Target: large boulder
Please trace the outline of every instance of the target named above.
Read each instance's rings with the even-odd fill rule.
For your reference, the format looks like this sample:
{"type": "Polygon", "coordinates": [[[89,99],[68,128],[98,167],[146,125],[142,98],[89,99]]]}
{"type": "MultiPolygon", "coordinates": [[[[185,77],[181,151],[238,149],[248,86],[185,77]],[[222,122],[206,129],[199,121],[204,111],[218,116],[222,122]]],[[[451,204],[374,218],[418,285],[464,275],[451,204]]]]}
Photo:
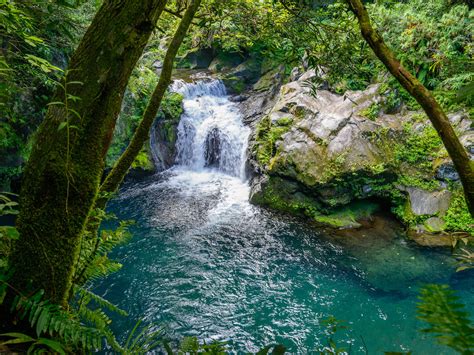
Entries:
{"type": "Polygon", "coordinates": [[[431,215],[444,215],[448,209],[450,205],[451,197],[451,192],[447,190],[431,191],[427,191],[417,187],[402,187],[400,188],[408,192],[409,197],[409,201],[412,213],[416,216],[431,215]]]}
{"type": "MultiPolygon", "coordinates": [[[[326,90],[317,89],[310,83],[315,71],[309,71],[301,75],[293,75],[298,79],[282,86],[274,99],[266,101],[272,104],[260,112],[251,141],[250,161],[256,176],[267,176],[252,185],[251,202],[296,213],[301,212],[318,221],[334,221],[323,216],[339,216],[349,213],[351,217],[356,214],[351,206],[358,201],[370,199],[391,203],[398,216],[413,229],[425,220],[427,227],[421,233],[438,233],[445,227],[444,218],[451,205],[451,185],[444,181],[457,181],[457,174],[453,171],[451,162],[440,141],[436,143],[437,137],[425,115],[420,112],[411,112],[401,107],[389,114],[384,111],[384,94],[379,84],[370,85],[364,91],[348,91],[342,96],[326,90]],[[423,146],[417,147],[419,137],[429,143],[428,149],[439,149],[435,154],[424,156],[423,146]],[[421,157],[410,155],[412,150],[421,157]]],[[[473,132],[469,118],[466,114],[461,113],[449,116],[467,150],[473,145],[473,132]]],[[[267,92],[267,83],[263,81],[254,85],[254,95],[258,98],[258,92],[267,92]]],[[[256,102],[252,97],[245,101],[256,102]]]]}

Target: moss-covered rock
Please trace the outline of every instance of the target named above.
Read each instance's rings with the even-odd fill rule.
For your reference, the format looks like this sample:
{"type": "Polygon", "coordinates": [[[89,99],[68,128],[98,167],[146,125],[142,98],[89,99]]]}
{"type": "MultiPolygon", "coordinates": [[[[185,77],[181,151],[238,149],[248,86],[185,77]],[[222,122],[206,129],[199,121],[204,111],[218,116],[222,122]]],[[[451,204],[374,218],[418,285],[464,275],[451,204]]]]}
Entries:
{"type": "Polygon", "coordinates": [[[169,93],[162,104],[157,118],[151,132],[150,139],[151,146],[150,147],[154,162],[157,170],[162,171],[171,167],[174,163],[176,152],[177,131],[180,119],[183,112],[183,101],[184,97],[178,93],[169,93]]]}
{"type": "Polygon", "coordinates": [[[261,74],[261,60],[258,58],[250,58],[245,61],[229,71],[219,75],[221,79],[224,83],[226,87],[229,94],[240,94],[251,85],[255,83],[260,78],[261,74]]]}
{"type": "Polygon", "coordinates": [[[244,79],[244,78],[239,77],[234,75],[227,75],[222,78],[222,80],[229,94],[239,94],[243,92],[246,89],[247,85],[244,79]]]}
{"type": "Polygon", "coordinates": [[[216,56],[217,52],[215,48],[209,47],[205,48],[199,48],[193,49],[187,52],[178,62],[178,68],[200,69],[204,69],[208,68],[211,63],[216,56]]]}
{"type": "Polygon", "coordinates": [[[146,144],[146,145],[140,152],[137,156],[132,164],[131,169],[146,172],[152,172],[155,170],[153,162],[153,159],[150,152],[148,148],[148,144],[146,144]]]}
{"type": "MultiPolygon", "coordinates": [[[[454,200],[452,192],[460,188],[453,179],[448,183],[438,177],[437,168],[440,160],[444,166],[451,163],[440,139],[423,113],[399,110],[394,114],[386,114],[380,105],[379,85],[372,85],[363,91],[349,91],[342,96],[323,90],[312,91],[305,82],[312,77],[310,73],[305,73],[299,80],[283,85],[274,105],[256,125],[251,146],[252,159],[257,166],[256,171],[268,176],[253,198],[253,202],[293,213],[302,213],[322,222],[339,227],[352,225],[357,228],[357,219],[351,210],[344,210],[358,201],[370,198],[388,202],[402,222],[415,231],[425,224],[422,233],[466,231],[472,234],[472,222],[461,194],[454,200]],[[453,223],[453,205],[460,216],[469,216],[463,223],[453,223]]],[[[469,117],[459,114],[450,117],[467,148],[471,142],[469,117]]]]}

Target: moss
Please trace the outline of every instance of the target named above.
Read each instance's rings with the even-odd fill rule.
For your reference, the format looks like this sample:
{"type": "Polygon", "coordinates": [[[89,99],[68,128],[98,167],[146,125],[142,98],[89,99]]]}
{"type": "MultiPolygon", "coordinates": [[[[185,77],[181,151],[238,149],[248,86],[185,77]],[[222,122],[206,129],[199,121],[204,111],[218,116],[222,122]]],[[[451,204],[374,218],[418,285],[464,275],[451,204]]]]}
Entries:
{"type": "Polygon", "coordinates": [[[184,110],[182,103],[184,98],[182,94],[171,92],[166,95],[161,104],[160,109],[158,114],[158,118],[171,120],[174,121],[179,121],[180,118],[184,110]]]}
{"type": "Polygon", "coordinates": [[[279,126],[290,126],[293,122],[293,118],[289,117],[282,117],[277,120],[276,123],[279,126]]]}
{"type": "Polygon", "coordinates": [[[446,230],[451,231],[464,231],[468,233],[472,236],[474,236],[474,220],[471,216],[468,209],[463,192],[463,190],[459,187],[453,191],[452,201],[449,208],[444,217],[446,224],[446,230]]]}
{"type": "Polygon", "coordinates": [[[149,150],[144,147],[137,156],[132,164],[131,168],[134,169],[140,169],[146,171],[153,171],[154,169],[154,165],[151,158],[149,152],[147,151],[149,150]]]}
{"type": "Polygon", "coordinates": [[[317,210],[321,209],[319,203],[314,199],[299,192],[300,188],[298,183],[274,176],[270,176],[264,184],[262,190],[252,196],[251,201],[255,204],[269,207],[273,209],[300,215],[306,214],[306,211],[312,209],[317,210]]]}
{"type": "Polygon", "coordinates": [[[402,143],[395,145],[395,159],[399,164],[406,163],[427,172],[431,172],[433,159],[438,156],[442,147],[443,147],[442,142],[434,128],[430,125],[425,125],[421,131],[417,131],[412,123],[404,124],[404,132],[405,138],[402,143]]]}
{"type": "Polygon", "coordinates": [[[373,121],[378,117],[381,110],[381,106],[379,103],[375,102],[372,102],[366,109],[362,110],[358,113],[361,113],[359,114],[373,121]]]}
{"type": "Polygon", "coordinates": [[[239,94],[243,92],[245,90],[246,86],[244,79],[240,78],[236,76],[230,76],[222,79],[222,82],[223,80],[225,86],[229,93],[234,94],[239,94]]]}
{"type": "Polygon", "coordinates": [[[270,163],[270,160],[276,155],[276,142],[281,139],[282,135],[290,130],[292,119],[287,117],[280,118],[275,125],[273,125],[269,116],[265,116],[258,124],[256,130],[256,139],[257,143],[255,147],[255,150],[257,161],[264,166],[270,163]]]}
{"type": "Polygon", "coordinates": [[[358,201],[344,207],[334,210],[327,214],[316,213],[312,216],[317,222],[322,223],[328,225],[332,227],[341,228],[348,228],[361,226],[356,222],[362,219],[370,217],[371,215],[379,209],[379,205],[370,202],[362,201],[358,201]]]}

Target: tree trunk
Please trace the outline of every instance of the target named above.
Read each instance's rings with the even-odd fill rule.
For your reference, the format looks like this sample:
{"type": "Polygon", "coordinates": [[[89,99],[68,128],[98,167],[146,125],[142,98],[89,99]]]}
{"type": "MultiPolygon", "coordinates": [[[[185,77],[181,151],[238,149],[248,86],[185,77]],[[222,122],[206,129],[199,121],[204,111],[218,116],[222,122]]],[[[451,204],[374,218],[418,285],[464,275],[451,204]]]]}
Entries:
{"type": "MultiPolygon", "coordinates": [[[[199,7],[201,0],[192,0],[184,14],[177,30],[167,50],[159,80],[143,115],[142,119],[135,132],[127,148],[118,160],[110,172],[101,186],[100,191],[101,196],[108,195],[116,191],[136,157],[142,148],[144,143],[148,139],[150,129],[154,121],[163,98],[171,80],[174,60],[178,50],[199,7]]],[[[97,207],[101,208],[105,207],[106,198],[100,197],[98,201],[97,207]]]]}
{"type": "Polygon", "coordinates": [[[109,146],[128,80],[166,4],[166,0],[106,0],[94,18],[92,23],[71,59],[62,87],[59,87],[42,123],[38,130],[31,154],[23,175],[23,185],[20,197],[20,213],[17,224],[20,236],[10,261],[14,271],[12,282],[19,291],[25,292],[43,289],[47,297],[54,302],[65,305],[78,255],[81,235],[87,218],[96,197],[104,164],[105,155],[109,146]]]}
{"type": "Polygon", "coordinates": [[[466,200],[470,213],[474,218],[474,163],[470,161],[468,154],[458,138],[446,115],[439,104],[429,90],[427,90],[419,80],[404,68],[396,58],[394,54],[384,42],[382,37],[372,26],[366,9],[360,0],[346,0],[352,11],[358,19],[362,35],[377,56],[384,64],[389,71],[400,83],[417,101],[421,105],[440,137],[460,177],[464,190],[466,200]]]}

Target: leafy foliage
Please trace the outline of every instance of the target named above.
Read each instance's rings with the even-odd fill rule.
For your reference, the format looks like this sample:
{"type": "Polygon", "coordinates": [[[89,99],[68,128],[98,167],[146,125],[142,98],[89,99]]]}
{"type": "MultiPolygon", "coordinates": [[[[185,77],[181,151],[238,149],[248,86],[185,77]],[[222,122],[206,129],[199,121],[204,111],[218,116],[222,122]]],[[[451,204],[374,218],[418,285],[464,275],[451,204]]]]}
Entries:
{"type": "MultiPolygon", "coordinates": [[[[0,228],[0,273],[1,275],[5,269],[6,271],[8,264],[8,258],[13,242],[19,238],[18,230],[13,226],[9,225],[2,225],[0,228]]],[[[0,216],[13,215],[18,215],[18,203],[11,199],[17,195],[7,193],[0,193],[0,216]]],[[[0,292],[0,301],[3,299],[2,292],[0,292]]]]}
{"type": "Polygon", "coordinates": [[[468,233],[472,236],[474,236],[474,223],[473,219],[470,214],[466,203],[464,194],[461,188],[457,188],[453,191],[453,195],[450,206],[446,214],[445,218],[447,229],[456,231],[457,230],[464,231],[468,233]]]}
{"type": "Polygon", "coordinates": [[[31,343],[32,344],[28,347],[27,354],[33,354],[45,352],[47,348],[48,350],[62,355],[66,355],[66,350],[63,345],[59,342],[48,338],[38,337],[40,338],[34,338],[28,335],[21,333],[12,332],[0,334],[0,337],[7,337],[11,339],[0,342],[0,345],[15,345],[20,344],[31,343]]]}
{"type": "Polygon", "coordinates": [[[32,134],[41,121],[45,107],[51,96],[62,69],[66,66],[68,57],[76,45],[96,7],[95,1],[77,0],[56,0],[46,1],[42,0],[20,1],[0,0],[0,40],[2,44],[0,55],[0,163],[0,185],[8,189],[9,180],[21,171],[21,163],[29,156],[29,140],[32,134]]]}
{"type": "Polygon", "coordinates": [[[61,309],[58,305],[52,304],[47,300],[43,300],[43,293],[39,292],[30,297],[26,297],[17,295],[12,304],[12,311],[15,311],[19,319],[28,321],[32,328],[34,328],[37,336],[48,335],[53,337],[57,336],[66,344],[87,350],[100,348],[105,334],[102,329],[83,326],[73,315],[61,309]]]}
{"type": "Polygon", "coordinates": [[[456,256],[458,260],[459,265],[456,271],[460,272],[465,270],[474,269],[474,252],[463,248],[461,248],[460,252],[457,253],[456,256]]]}
{"type": "Polygon", "coordinates": [[[471,321],[468,314],[464,309],[464,305],[458,302],[459,299],[449,287],[445,285],[428,285],[421,290],[421,302],[418,306],[418,317],[430,325],[421,331],[427,333],[434,334],[439,343],[450,347],[461,354],[472,354],[474,351],[474,326],[471,321]]]}

